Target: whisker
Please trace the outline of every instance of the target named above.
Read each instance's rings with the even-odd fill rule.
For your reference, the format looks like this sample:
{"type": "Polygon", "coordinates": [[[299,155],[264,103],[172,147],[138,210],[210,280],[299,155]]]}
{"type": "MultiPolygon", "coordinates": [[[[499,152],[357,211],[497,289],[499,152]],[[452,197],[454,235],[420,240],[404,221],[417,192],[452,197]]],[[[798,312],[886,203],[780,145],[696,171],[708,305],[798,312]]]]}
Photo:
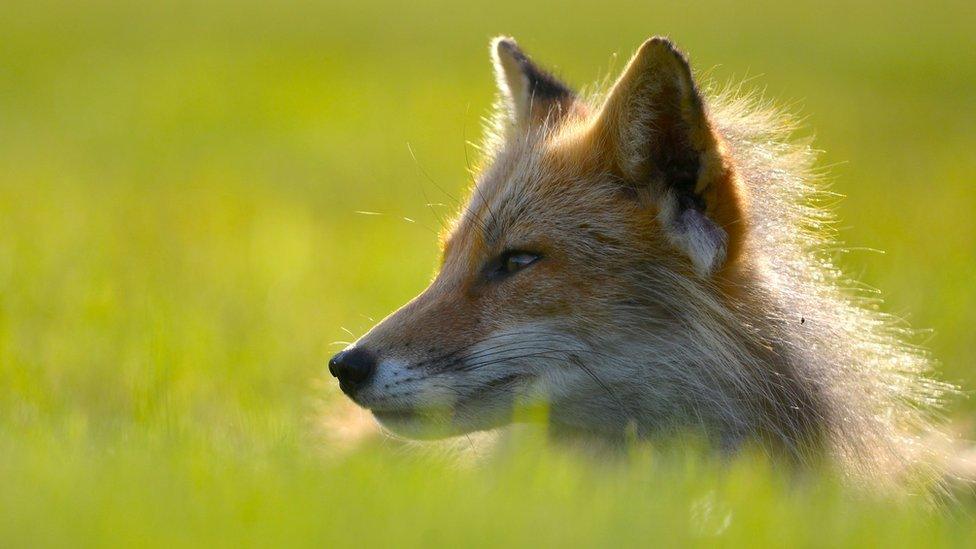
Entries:
{"type": "MultiPolygon", "coordinates": [[[[423,185],[419,185],[425,202],[428,208],[434,215],[440,225],[442,230],[446,229],[446,224],[443,218],[439,213],[431,207],[430,200],[423,185]]],[[[432,178],[423,170],[409,143],[407,145],[408,150],[416,165],[419,171],[423,172],[427,179],[433,182],[432,178]]],[[[457,200],[452,198],[455,202],[457,200]]]]}
{"type": "MultiPolygon", "coordinates": [[[[419,161],[411,145],[407,142],[407,148],[417,167],[419,172],[433,185],[442,193],[452,200],[455,204],[459,204],[459,200],[437,183],[423,167],[419,161]]],[[[472,212],[472,216],[476,223],[483,231],[487,231],[487,226],[481,218],[472,212]]],[[[421,185],[421,189],[425,202],[430,202],[430,201],[421,185]]],[[[442,228],[447,227],[442,218],[440,220],[442,228]]]]}
{"type": "MultiPolygon", "coordinates": [[[[466,164],[474,190],[479,196],[484,204],[489,215],[493,226],[497,226],[498,222],[497,218],[484,194],[471,173],[471,168],[468,160],[467,147],[463,145],[465,160],[466,164]]],[[[470,103],[466,105],[464,121],[462,124],[462,142],[466,144],[466,121],[470,107],[470,103]]],[[[489,227],[482,225],[482,229],[485,233],[486,238],[490,238],[489,227]]]]}

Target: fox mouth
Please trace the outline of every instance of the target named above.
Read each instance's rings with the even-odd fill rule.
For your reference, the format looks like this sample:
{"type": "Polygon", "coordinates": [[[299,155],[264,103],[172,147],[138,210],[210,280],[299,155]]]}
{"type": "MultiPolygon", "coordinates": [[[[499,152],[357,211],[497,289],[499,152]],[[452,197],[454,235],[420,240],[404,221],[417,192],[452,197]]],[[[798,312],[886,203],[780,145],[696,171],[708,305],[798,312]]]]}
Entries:
{"type": "Polygon", "coordinates": [[[408,406],[372,407],[366,406],[382,426],[397,434],[416,439],[438,439],[476,430],[482,430],[496,427],[509,421],[514,406],[515,393],[521,382],[529,377],[524,375],[508,375],[483,385],[477,393],[447,405],[415,408],[408,406]]]}

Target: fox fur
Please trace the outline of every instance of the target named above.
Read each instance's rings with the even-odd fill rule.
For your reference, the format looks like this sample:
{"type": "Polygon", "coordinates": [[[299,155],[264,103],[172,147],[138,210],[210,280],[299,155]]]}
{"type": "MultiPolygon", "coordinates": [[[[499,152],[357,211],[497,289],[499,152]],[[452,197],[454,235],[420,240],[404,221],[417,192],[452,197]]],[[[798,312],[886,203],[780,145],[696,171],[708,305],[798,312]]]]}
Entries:
{"type": "Polygon", "coordinates": [[[933,478],[941,474],[937,437],[940,405],[954,388],[933,378],[928,353],[908,343],[912,334],[860,297],[832,260],[831,216],[822,206],[824,195],[811,168],[815,155],[807,143],[791,142],[789,117],[759,101],[727,92],[702,93],[686,59],[667,38],[645,41],[611,89],[584,98],[530,60],[510,37],[493,40],[491,50],[500,92],[495,116],[488,129],[483,161],[469,199],[443,237],[443,261],[429,288],[378,324],[353,345],[376,361],[370,378],[345,392],[393,431],[415,437],[446,436],[500,427],[514,420],[519,406],[545,406],[554,435],[613,442],[632,436],[651,438],[689,430],[700,434],[726,453],[751,444],[802,465],[828,459],[854,478],[894,486],[919,477],[933,478]]]}

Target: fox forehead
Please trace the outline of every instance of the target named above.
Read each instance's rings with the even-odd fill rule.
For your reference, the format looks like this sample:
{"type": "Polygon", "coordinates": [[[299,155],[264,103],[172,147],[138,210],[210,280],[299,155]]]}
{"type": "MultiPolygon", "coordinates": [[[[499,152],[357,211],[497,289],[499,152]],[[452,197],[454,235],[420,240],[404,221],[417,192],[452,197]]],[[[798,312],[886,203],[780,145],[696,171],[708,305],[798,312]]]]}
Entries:
{"type": "Polygon", "coordinates": [[[568,247],[587,244],[580,237],[598,234],[603,242],[625,238],[628,229],[654,216],[642,211],[638,202],[619,200],[627,189],[592,152],[584,134],[575,128],[568,129],[559,132],[542,130],[525,133],[511,139],[501,147],[478,177],[469,198],[452,227],[443,239],[444,268],[477,269],[486,257],[509,249],[536,248],[530,251],[549,251],[540,249],[555,246],[568,247]]]}

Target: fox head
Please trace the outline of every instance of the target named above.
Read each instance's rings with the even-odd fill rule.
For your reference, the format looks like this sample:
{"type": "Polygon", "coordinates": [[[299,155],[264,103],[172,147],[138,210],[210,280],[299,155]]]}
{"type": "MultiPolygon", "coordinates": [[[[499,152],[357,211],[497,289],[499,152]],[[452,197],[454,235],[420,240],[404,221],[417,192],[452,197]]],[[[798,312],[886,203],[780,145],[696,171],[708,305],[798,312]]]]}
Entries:
{"type": "Polygon", "coordinates": [[[696,405],[724,383],[705,383],[710,341],[736,337],[723,326],[725,305],[737,284],[747,234],[743,192],[685,57],[665,38],[652,38],[641,46],[610,90],[600,101],[588,101],[530,60],[511,38],[494,39],[491,50],[501,100],[494,142],[468,201],[443,239],[442,266],[428,288],[331,360],[329,367],[344,392],[392,431],[411,437],[445,436],[493,428],[511,422],[519,406],[545,405],[551,425],[569,430],[613,435],[629,428],[673,425],[679,417],[711,421],[696,405]]]}

